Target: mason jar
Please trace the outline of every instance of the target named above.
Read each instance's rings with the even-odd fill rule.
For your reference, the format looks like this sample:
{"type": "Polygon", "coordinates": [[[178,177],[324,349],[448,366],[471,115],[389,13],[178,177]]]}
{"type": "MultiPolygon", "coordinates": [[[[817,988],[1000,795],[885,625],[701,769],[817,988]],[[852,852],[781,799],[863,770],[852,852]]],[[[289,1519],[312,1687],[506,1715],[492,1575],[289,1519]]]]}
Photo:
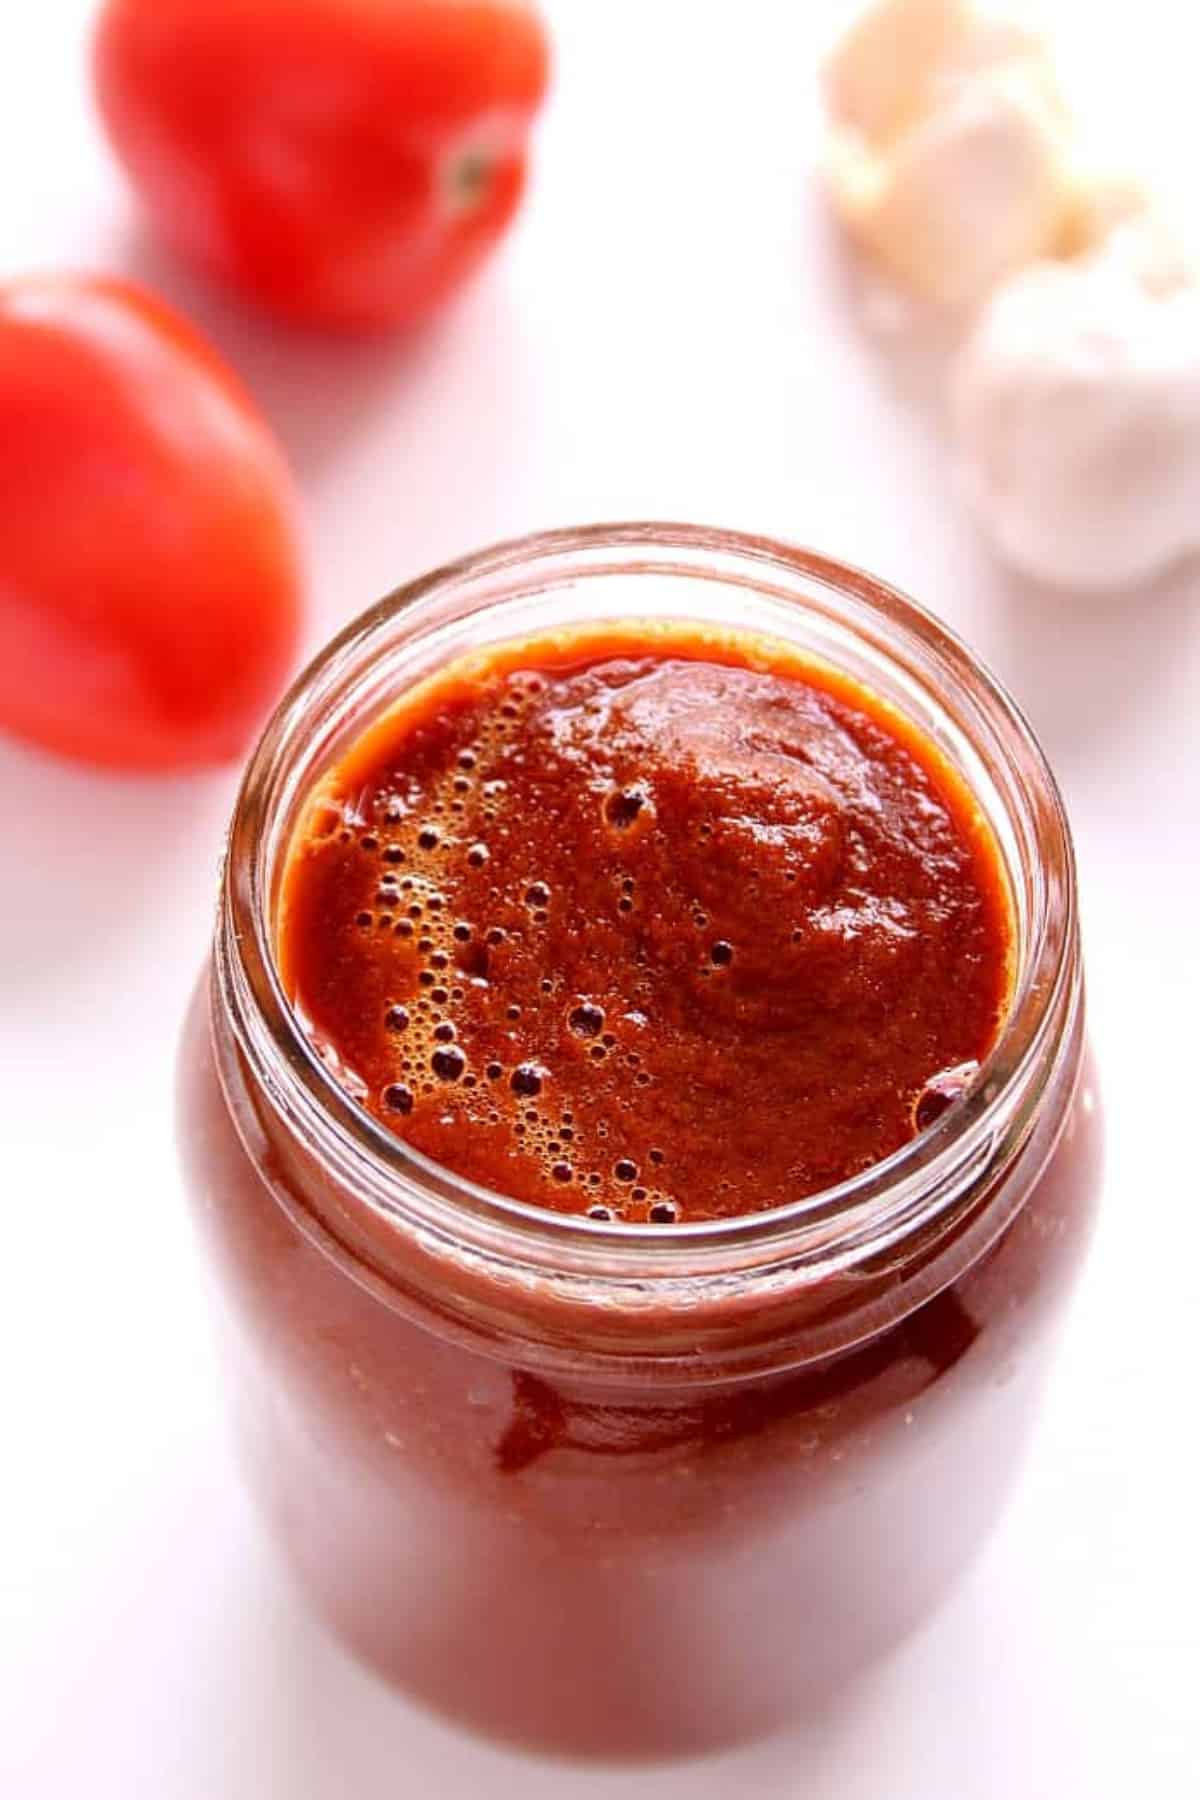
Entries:
{"type": "Polygon", "coordinates": [[[873,577],[786,544],[697,527],[639,524],[552,532],[474,555],[410,584],[361,617],[316,658],[281,704],[249,763],[232,822],[210,967],[187,1022],[180,1072],[181,1149],[220,1303],[235,1424],[250,1484],[300,1585],[331,1630],[389,1681],[443,1712],[494,1735],[563,1751],[626,1756],[693,1750],[757,1734],[816,1705],[928,1616],[977,1552],[1013,1483],[1087,1239],[1099,1182],[1099,1124],[1086,1056],[1073,848],[1059,793],[1027,721],[969,650],[932,615],[873,577]],[[586,625],[668,618],[763,633],[849,676],[901,711],[959,771],[992,828],[1013,897],[1015,974],[1010,1010],[971,1092],[896,1153],[831,1190],[748,1216],[665,1227],[553,1214],[461,1180],[385,1130],[336,1080],[314,1051],[280,984],[274,944],[281,873],[292,827],[312,786],[398,694],[466,649],[586,625]]]}

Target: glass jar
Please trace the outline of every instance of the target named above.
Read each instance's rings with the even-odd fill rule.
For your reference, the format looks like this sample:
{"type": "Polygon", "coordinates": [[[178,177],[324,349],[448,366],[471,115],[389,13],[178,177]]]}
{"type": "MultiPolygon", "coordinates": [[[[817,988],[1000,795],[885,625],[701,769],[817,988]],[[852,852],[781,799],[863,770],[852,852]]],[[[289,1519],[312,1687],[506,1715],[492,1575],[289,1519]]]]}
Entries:
{"type": "Polygon", "coordinates": [[[695,1749],[761,1731],[814,1704],[913,1627],[948,1590],[996,1518],[1033,1420],[1054,1332],[1085,1247],[1099,1176],[1099,1125],[1083,1066],[1083,1007],[1072,845],[1053,778],[1020,712],[959,641],[929,614],[871,577],[784,544],[693,527],[633,525],[558,532],[493,549],[427,576],[366,613],[317,658],[282,703],[248,766],[232,825],[211,968],[189,1018],[181,1065],[181,1128],[186,1169],[223,1296],[236,1418],[251,1482],[302,1585],[342,1639],[406,1691],[488,1732],[562,1750],[625,1755],[695,1749]],[[1011,881],[1018,948],[1012,1011],[976,1088],[916,1140],[836,1189],[748,1218],[652,1227],[547,1214],[461,1181],[390,1135],[335,1082],[297,1025],[274,968],[273,917],[288,832],[311,785],[397,693],[464,648],[586,622],[668,617],[739,626],[782,639],[847,672],[904,711],[958,767],[991,823],[1011,881]]]}

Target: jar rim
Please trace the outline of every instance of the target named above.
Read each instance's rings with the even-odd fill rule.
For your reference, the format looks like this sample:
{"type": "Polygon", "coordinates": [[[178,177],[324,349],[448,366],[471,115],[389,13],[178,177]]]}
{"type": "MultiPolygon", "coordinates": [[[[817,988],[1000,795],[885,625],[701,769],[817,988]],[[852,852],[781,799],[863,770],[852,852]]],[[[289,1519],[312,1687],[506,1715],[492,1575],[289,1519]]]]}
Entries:
{"type": "MultiPolygon", "coordinates": [[[[788,1267],[814,1277],[853,1269],[923,1230],[1027,1137],[1036,1103],[1071,1039],[1079,1006],[1078,919],[1073,847],[1058,786],[1029,723],[1014,699],[947,625],[893,587],[850,565],[770,537],[687,524],[648,521],[558,529],[509,540],[450,562],[397,589],[349,624],[301,672],[263,731],[240,785],[228,840],[216,937],[215,984],[253,1078],[281,1119],[314,1150],[341,1188],[389,1224],[533,1275],[582,1282],[611,1281],[650,1296],[714,1278],[788,1267]],[[900,665],[906,650],[914,655],[909,677],[970,698],[969,715],[1002,761],[1007,800],[1023,810],[1022,839],[1037,852],[1009,1010],[975,1086],[932,1125],[885,1158],[832,1187],[750,1215],[662,1225],[555,1213],[495,1192],[449,1171],[397,1137],[358,1103],[319,1057],[282,987],[274,952],[272,881],[281,818],[311,784],[296,780],[297,749],[328,723],[399,622],[411,631],[430,624],[439,606],[486,583],[519,575],[523,592],[544,591],[607,573],[650,577],[668,572],[749,588],[803,610],[829,613],[865,641],[876,627],[878,652],[900,665]]],[[[488,598],[463,616],[485,623],[488,598]]]]}

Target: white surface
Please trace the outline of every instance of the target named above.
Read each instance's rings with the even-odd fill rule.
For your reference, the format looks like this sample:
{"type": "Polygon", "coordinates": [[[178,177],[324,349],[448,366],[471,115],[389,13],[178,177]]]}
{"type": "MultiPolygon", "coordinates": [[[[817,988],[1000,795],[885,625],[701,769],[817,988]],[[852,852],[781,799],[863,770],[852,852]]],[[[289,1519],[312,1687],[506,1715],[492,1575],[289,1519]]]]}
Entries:
{"type": "MultiPolygon", "coordinates": [[[[310,499],[315,643],[381,591],[447,554],[541,524],[630,515],[684,516],[785,533],[879,570],[942,610],[1010,681],[1041,731],[1071,804],[1082,866],[1094,1028],[1111,1128],[1105,1215],[1025,1483],[977,1572],[943,1616],[826,1721],[733,1756],[638,1774],[564,1771],[465,1739],[389,1697],[321,1638],[285,1588],[229,1467],[201,1282],[175,1165],[170,1088],[178,1022],[206,941],[219,845],[235,775],[153,784],[98,779],[0,744],[0,1104],[5,1278],[0,1320],[6,1462],[0,1504],[0,1789],[26,1800],[368,1800],[394,1795],[723,1800],[728,1796],[853,1800],[1181,1800],[1200,1791],[1195,1325],[1200,1312],[1200,1183],[1196,1171],[1200,779],[1198,575],[1101,605],[1035,593],[991,565],[948,493],[944,449],[854,321],[850,285],[811,180],[814,51],[839,8],[796,0],[559,0],[559,83],[519,237],[466,304],[407,348],[302,342],[251,319],[162,261],[139,232],[89,116],[81,58],[84,0],[5,10],[0,30],[0,269],[91,262],[148,273],[211,328],[277,419],[310,499]]],[[[1120,124],[1195,134],[1192,60],[1179,38],[1096,41],[1125,76],[1120,124]]],[[[1122,24],[1183,18],[1170,0],[1142,0],[1122,24]]]]}

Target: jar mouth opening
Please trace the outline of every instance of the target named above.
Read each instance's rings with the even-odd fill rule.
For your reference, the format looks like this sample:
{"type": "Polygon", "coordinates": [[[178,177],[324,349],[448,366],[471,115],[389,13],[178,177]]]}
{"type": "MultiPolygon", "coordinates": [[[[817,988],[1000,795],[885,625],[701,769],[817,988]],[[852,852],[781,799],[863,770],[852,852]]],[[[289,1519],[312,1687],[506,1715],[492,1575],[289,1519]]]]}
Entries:
{"type": "Polygon", "coordinates": [[[345,1194],[397,1226],[546,1272],[607,1275],[654,1284],[773,1263],[843,1270],[886,1251],[937,1216],[1028,1132],[1033,1108],[1071,1033],[1079,991],[1075,874],[1069,830],[1054,777],[1021,709],[954,633],[918,604],[864,572],[778,540],[686,524],[639,522],[558,530],[506,542],[439,568],[392,593],[345,628],[300,674],[263,731],[239,789],[227,848],[216,942],[215,979],[255,1083],[288,1129],[299,1132],[345,1194]],[[554,1213],[477,1185],[434,1162],[391,1132],[352,1097],[318,1055],[281,985],[273,943],[276,885],[297,807],[332,759],[333,747],[364,729],[364,691],[379,710],[417,675],[391,669],[396,645],[421,646],[431,668],[461,649],[525,634],[503,622],[513,604],[573,604],[580,620],[641,619],[664,582],[678,585],[682,619],[690,617],[684,594],[730,624],[747,593],[796,629],[803,623],[874,661],[901,709],[939,719],[938,738],[988,814],[1007,868],[1014,908],[1016,963],[1008,1012],[978,1079],[965,1097],[891,1155],[831,1188],[748,1215],[666,1225],[554,1213]],[[589,604],[607,581],[611,602],[597,613],[589,604]]]}

